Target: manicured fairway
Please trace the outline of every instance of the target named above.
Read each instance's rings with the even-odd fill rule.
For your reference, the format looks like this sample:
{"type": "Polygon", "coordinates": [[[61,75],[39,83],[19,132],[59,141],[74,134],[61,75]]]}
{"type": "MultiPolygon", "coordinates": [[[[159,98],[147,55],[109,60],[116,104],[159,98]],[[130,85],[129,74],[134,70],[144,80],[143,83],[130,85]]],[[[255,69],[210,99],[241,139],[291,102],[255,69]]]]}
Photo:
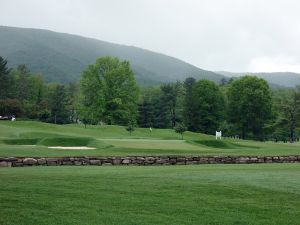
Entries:
{"type": "Polygon", "coordinates": [[[142,155],[266,155],[300,155],[300,144],[296,143],[292,144],[288,143],[259,142],[228,139],[218,141],[212,136],[197,133],[187,132],[183,135],[185,140],[181,140],[181,136],[170,129],[153,129],[151,133],[148,128],[138,128],[133,132],[132,137],[122,126],[89,126],[85,129],[83,125],[74,124],[68,125],[58,125],[27,121],[19,121],[15,122],[5,121],[0,121],[0,156],[94,156],[119,156],[142,155]],[[91,150],[49,149],[49,146],[84,146],[96,148],[91,150]]]}
{"type": "Polygon", "coordinates": [[[294,225],[299,224],[300,214],[300,164],[262,164],[258,165],[219,165],[140,167],[36,167],[14,168],[0,168],[1,181],[0,190],[0,225],[30,225],[34,224],[71,225],[107,225],[114,224],[118,225],[169,224],[175,225],[192,224],[218,224],[223,225],[242,224],[294,225]]]}

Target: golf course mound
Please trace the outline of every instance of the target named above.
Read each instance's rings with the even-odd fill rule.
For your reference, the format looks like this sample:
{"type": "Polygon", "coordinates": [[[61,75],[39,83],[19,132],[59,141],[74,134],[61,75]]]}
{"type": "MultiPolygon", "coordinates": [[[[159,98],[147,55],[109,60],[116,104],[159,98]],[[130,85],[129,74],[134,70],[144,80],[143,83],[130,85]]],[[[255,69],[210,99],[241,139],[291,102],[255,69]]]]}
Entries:
{"type": "Polygon", "coordinates": [[[207,147],[218,148],[228,149],[232,148],[232,145],[226,142],[218,140],[197,140],[193,142],[195,142],[195,143],[207,146],[207,147]]]}
{"type": "Polygon", "coordinates": [[[46,138],[42,139],[38,144],[50,147],[48,146],[61,146],[65,147],[80,146],[87,146],[92,140],[92,138],[76,137],[53,137],[51,138],[46,138]]]}
{"type": "Polygon", "coordinates": [[[50,135],[50,137],[46,137],[45,138],[46,134],[41,134],[40,133],[39,138],[16,138],[2,139],[1,142],[2,143],[6,145],[30,146],[37,146],[35,145],[44,146],[54,149],[61,149],[78,150],[97,149],[94,147],[87,147],[92,144],[94,140],[93,138],[79,137],[66,137],[55,135],[50,135]]]}

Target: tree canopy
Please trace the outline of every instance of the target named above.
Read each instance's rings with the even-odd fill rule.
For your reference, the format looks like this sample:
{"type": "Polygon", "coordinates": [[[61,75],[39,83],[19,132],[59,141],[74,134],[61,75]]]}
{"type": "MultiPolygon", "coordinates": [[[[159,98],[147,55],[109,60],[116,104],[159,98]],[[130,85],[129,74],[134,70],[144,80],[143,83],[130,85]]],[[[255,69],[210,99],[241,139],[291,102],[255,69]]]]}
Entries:
{"type": "Polygon", "coordinates": [[[224,118],[224,112],[225,107],[224,98],[218,86],[214,82],[206,80],[199,80],[194,86],[192,92],[193,108],[194,112],[190,122],[190,124],[193,124],[195,131],[211,134],[215,132],[219,127],[220,123],[224,118]]]}
{"type": "Polygon", "coordinates": [[[82,105],[81,110],[84,117],[90,117],[92,123],[104,122],[108,124],[114,124],[127,125],[129,121],[133,119],[136,120],[137,116],[137,103],[139,90],[135,80],[133,72],[128,61],[121,61],[117,58],[109,57],[97,58],[95,65],[91,65],[84,71],[80,82],[81,98],[82,105]]]}
{"type": "Polygon", "coordinates": [[[256,77],[250,76],[245,76],[238,80],[234,81],[228,90],[228,120],[236,126],[240,133],[243,139],[249,133],[255,137],[263,134],[263,130],[264,126],[271,117],[272,113],[272,100],[268,83],[264,80],[256,77]]]}
{"type": "Polygon", "coordinates": [[[292,142],[300,138],[300,88],[270,88],[265,80],[251,76],[247,76],[240,78],[224,80],[219,84],[206,80],[197,80],[191,77],[182,82],[166,83],[151,87],[138,87],[132,70],[128,61],[122,61],[117,58],[109,57],[98,58],[95,64],[89,66],[82,72],[82,78],[79,83],[64,84],[46,83],[40,74],[33,74],[26,65],[20,65],[11,69],[7,67],[7,61],[0,56],[0,116],[10,116],[14,115],[28,119],[34,119],[46,122],[63,124],[68,123],[81,122],[85,125],[90,124],[110,124],[123,125],[131,133],[135,127],[171,128],[180,133],[186,130],[210,134],[214,134],[216,130],[222,130],[222,134],[226,136],[238,136],[249,139],[284,141],[290,140],[292,142]]]}

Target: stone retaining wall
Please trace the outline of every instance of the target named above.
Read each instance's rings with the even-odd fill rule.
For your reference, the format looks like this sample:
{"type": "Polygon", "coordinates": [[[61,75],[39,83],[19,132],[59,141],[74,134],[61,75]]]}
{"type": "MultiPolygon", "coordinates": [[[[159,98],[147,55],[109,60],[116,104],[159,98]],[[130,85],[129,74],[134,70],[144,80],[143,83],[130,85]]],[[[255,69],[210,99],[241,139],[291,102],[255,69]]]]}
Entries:
{"type": "Polygon", "coordinates": [[[179,165],[202,164],[241,164],[264,163],[300,163],[300,155],[295,156],[197,156],[193,157],[175,156],[141,156],[119,157],[57,157],[53,158],[35,157],[30,158],[26,157],[0,157],[0,167],[12,167],[35,166],[53,166],[74,165],[78,166],[83,165],[95,165],[99,166],[114,165],[135,165],[139,166],[158,165],[179,165]]]}

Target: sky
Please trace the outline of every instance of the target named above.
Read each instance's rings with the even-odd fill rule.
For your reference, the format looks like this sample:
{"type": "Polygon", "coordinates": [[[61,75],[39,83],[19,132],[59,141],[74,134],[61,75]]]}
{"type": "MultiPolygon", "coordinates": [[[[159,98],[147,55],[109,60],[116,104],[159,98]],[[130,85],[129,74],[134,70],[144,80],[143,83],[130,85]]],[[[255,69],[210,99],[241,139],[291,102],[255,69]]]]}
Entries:
{"type": "Polygon", "coordinates": [[[300,72],[300,0],[295,0],[0,0],[1,11],[0,16],[0,25],[20,27],[48,29],[54,31],[81,35],[115,43],[139,47],[179,58],[200,68],[215,71],[248,72],[300,72]]]}

